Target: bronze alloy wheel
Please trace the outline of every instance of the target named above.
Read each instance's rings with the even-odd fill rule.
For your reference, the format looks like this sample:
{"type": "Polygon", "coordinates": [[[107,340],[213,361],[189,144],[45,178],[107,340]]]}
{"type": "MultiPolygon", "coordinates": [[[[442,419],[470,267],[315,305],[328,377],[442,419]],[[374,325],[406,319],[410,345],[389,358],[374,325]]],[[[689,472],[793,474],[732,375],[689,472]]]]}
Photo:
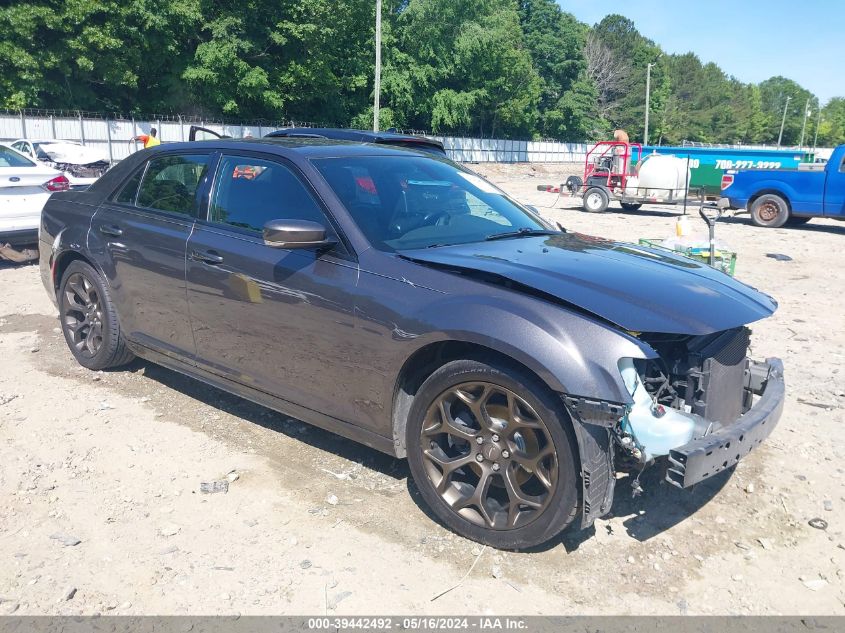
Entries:
{"type": "Polygon", "coordinates": [[[69,343],[75,348],[76,352],[85,357],[94,357],[103,345],[104,338],[103,329],[103,310],[100,297],[95,285],[82,273],[77,272],[68,277],[62,297],[62,320],[70,339],[69,343]]]}
{"type": "Polygon", "coordinates": [[[525,527],[539,517],[547,508],[554,495],[558,477],[558,457],[546,424],[525,399],[504,387],[486,382],[464,382],[444,391],[430,406],[423,422],[420,436],[424,467],[431,484],[443,500],[455,513],[479,527],[497,530],[508,530],[525,527]]]}

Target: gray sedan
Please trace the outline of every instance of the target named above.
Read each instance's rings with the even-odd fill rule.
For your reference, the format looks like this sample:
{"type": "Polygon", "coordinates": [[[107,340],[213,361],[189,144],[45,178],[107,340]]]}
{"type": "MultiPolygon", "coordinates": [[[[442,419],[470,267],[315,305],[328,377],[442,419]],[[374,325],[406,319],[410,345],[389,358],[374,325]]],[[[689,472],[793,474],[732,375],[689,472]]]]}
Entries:
{"type": "Polygon", "coordinates": [[[567,232],[551,225],[479,176],[445,159],[406,149],[314,139],[263,139],[173,143],[136,153],[103,176],[89,191],[54,194],[44,209],[40,233],[41,270],[45,287],[57,306],[69,349],[81,365],[96,370],[125,365],[136,355],[395,456],[406,458],[423,499],[442,522],[466,537],[501,548],[524,548],[546,542],[579,517],[583,528],[611,510],[617,467],[665,467],[667,481],[684,489],[730,468],[770,434],[780,415],[784,397],[783,367],[778,359],[749,360],[750,324],[771,315],[777,306],[771,298],[711,268],[670,253],[567,232]]]}

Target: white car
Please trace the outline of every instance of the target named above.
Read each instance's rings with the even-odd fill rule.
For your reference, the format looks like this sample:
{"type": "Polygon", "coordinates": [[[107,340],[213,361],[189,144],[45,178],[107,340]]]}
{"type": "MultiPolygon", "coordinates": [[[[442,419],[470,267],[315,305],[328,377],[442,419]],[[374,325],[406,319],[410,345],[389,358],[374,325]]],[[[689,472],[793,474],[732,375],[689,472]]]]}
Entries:
{"type": "Polygon", "coordinates": [[[62,172],[34,161],[8,146],[0,144],[0,245],[10,244],[14,246],[21,245],[36,244],[42,209],[52,192],[69,190],[69,181],[62,172]]]}
{"type": "Polygon", "coordinates": [[[48,166],[62,171],[68,179],[72,189],[84,189],[92,184],[109,169],[110,164],[106,156],[100,151],[76,141],[52,139],[35,140],[25,139],[20,139],[11,143],[12,148],[33,159],[48,166]]]}

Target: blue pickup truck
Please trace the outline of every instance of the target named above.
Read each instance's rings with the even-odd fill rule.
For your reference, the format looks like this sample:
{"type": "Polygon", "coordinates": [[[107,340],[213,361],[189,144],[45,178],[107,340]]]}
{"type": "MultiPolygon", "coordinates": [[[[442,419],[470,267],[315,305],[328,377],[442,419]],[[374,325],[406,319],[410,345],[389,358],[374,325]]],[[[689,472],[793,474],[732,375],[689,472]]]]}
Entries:
{"type": "Polygon", "coordinates": [[[807,169],[783,170],[752,169],[725,173],[721,180],[722,196],[719,206],[736,209],[747,209],[754,225],[775,228],[785,225],[803,224],[816,216],[845,220],[845,145],[839,145],[833,152],[828,162],[824,165],[808,165],[807,169]]]}

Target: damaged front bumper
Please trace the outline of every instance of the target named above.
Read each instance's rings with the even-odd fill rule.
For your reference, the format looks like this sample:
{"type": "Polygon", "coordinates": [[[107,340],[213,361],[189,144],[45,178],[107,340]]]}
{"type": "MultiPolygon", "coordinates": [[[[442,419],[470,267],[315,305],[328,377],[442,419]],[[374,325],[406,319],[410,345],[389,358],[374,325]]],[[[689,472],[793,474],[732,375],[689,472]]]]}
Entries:
{"type": "MultiPolygon", "coordinates": [[[[702,436],[669,450],[666,479],[676,487],[687,488],[731,467],[767,438],[780,419],[785,397],[784,365],[780,359],[772,358],[763,363],[748,360],[744,389],[751,407],[731,424],[726,425],[712,424],[713,430],[702,436]],[[759,396],[755,404],[750,401],[754,396],[759,396]]],[[[615,487],[614,438],[618,441],[617,430],[627,414],[629,406],[567,395],[563,397],[573,421],[581,460],[582,498],[582,528],[588,527],[598,518],[610,512],[615,487]]],[[[642,469],[654,460],[642,461],[642,469]]],[[[644,453],[640,451],[640,458],[645,459],[644,453]]]]}
{"type": "Polygon", "coordinates": [[[680,488],[688,488],[733,466],[768,437],[781,417],[785,396],[785,385],[782,360],[772,357],[764,363],[754,363],[749,366],[748,379],[748,390],[761,397],[751,408],[731,424],[723,426],[711,433],[669,451],[669,468],[666,475],[667,481],[680,488]]]}

